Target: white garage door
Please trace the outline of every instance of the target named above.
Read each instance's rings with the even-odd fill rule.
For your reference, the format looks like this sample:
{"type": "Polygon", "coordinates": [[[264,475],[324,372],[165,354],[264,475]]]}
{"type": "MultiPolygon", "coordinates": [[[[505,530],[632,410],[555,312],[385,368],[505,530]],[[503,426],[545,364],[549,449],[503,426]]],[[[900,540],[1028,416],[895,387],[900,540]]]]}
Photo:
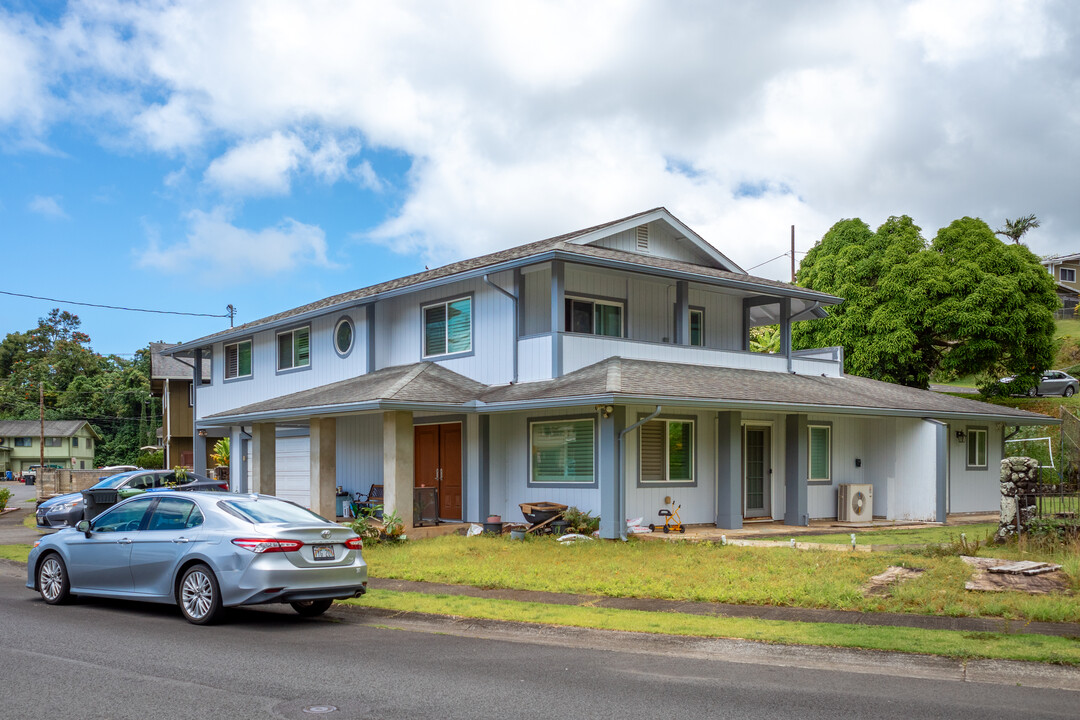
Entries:
{"type": "MultiPolygon", "coordinates": [[[[276,437],[276,496],[294,502],[304,507],[310,507],[310,437],[276,437]]],[[[251,487],[251,463],[248,462],[249,487],[251,487]]]]}

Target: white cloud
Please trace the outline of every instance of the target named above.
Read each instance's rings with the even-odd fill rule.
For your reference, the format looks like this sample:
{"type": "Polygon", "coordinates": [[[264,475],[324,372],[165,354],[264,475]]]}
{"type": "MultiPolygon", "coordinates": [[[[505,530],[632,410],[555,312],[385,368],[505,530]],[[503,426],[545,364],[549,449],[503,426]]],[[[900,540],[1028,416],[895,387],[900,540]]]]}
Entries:
{"type": "Polygon", "coordinates": [[[20,133],[32,135],[40,131],[52,102],[50,98],[42,69],[43,58],[41,36],[33,25],[0,10],[0,46],[3,50],[3,58],[0,62],[0,130],[6,125],[20,133]]]}
{"type": "Polygon", "coordinates": [[[189,227],[186,239],[164,248],[156,231],[148,232],[149,246],[136,257],[140,266],[177,274],[193,273],[205,281],[228,277],[229,282],[242,283],[289,272],[303,266],[333,267],[327,258],[327,245],[324,231],[317,226],[305,224],[287,217],[275,226],[256,230],[237,227],[232,223],[229,210],[218,208],[211,212],[193,211],[188,216],[189,227]]]}
{"type": "Polygon", "coordinates": [[[30,201],[27,208],[32,212],[48,217],[62,219],[69,217],[60,204],[61,196],[34,196],[30,201]]]}
{"type": "Polygon", "coordinates": [[[15,38],[14,74],[36,100],[34,114],[5,118],[0,79],[0,123],[58,120],[86,112],[103,134],[127,135],[154,152],[182,153],[189,176],[230,197],[285,196],[301,183],[353,183],[366,190],[389,191],[394,213],[366,236],[435,263],[541,237],[664,204],[745,267],[784,252],[794,223],[803,249],[839,218],[860,216],[875,226],[891,214],[909,213],[930,234],[960,215],[981,215],[992,224],[1033,211],[1044,220],[1042,253],[1080,245],[1080,206],[1075,201],[1075,168],[1080,162],[1080,116],[1075,101],[1080,85],[1080,10],[1066,0],[770,3],[542,2],[376,3],[261,2],[146,4],[91,0],[73,3],[57,27],[0,21],[0,32],[15,38]],[[411,164],[405,188],[392,188],[383,177],[374,150],[406,157],[411,164]],[[63,112],[49,97],[50,83],[60,83],[63,112]],[[57,57],[52,75],[41,69],[44,55],[57,57]],[[744,184],[770,190],[748,196],[738,191],[744,184]]]}

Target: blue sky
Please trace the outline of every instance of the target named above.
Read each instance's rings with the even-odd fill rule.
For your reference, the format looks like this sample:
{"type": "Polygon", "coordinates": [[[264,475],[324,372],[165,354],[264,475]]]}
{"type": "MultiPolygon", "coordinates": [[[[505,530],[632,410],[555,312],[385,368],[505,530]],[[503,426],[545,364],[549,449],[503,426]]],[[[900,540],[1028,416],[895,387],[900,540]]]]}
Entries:
{"type": "MultiPolygon", "coordinates": [[[[742,266],[784,280],[788,261],[765,262],[786,251],[791,224],[804,251],[840,218],[860,217],[875,226],[894,214],[910,214],[929,237],[954,218],[978,215],[992,226],[1034,211],[1043,222],[1026,240],[1038,255],[1080,250],[1080,203],[1075,202],[1080,150],[1078,11],[1065,1],[776,2],[753,5],[639,0],[612,2],[354,2],[37,2],[0,0],[0,245],[7,262],[0,290],[111,305],[218,314],[231,302],[241,323],[357,287],[664,205],[742,266]]],[[[129,354],[152,340],[184,341],[222,329],[228,321],[63,306],[78,313],[99,352],[129,354]]],[[[0,296],[0,333],[28,329],[56,303],[0,296]]]]}

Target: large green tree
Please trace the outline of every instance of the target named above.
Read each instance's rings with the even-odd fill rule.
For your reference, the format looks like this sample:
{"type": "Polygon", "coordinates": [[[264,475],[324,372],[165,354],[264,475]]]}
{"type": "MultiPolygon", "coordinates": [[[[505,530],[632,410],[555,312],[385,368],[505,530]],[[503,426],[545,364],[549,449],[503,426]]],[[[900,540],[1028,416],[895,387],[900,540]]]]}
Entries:
{"type": "Polygon", "coordinates": [[[39,321],[37,327],[24,332],[9,333],[0,344],[0,419],[37,419],[40,413],[39,386],[44,392],[46,419],[88,419],[102,437],[94,455],[98,464],[131,464],[137,458],[140,446],[152,444],[161,407],[150,395],[149,351],[145,348],[136,353],[134,359],[100,355],[92,350],[90,337],[80,330],[81,322],[77,315],[56,308],[39,321]]]}
{"type": "Polygon", "coordinates": [[[829,308],[828,319],[797,323],[792,336],[795,348],[844,346],[846,372],[924,389],[935,371],[959,374],[983,372],[1029,374],[1048,368],[1053,358],[1053,312],[1059,305],[1051,278],[1026,246],[1003,244],[983,221],[966,217],[940,230],[930,244],[909,216],[891,217],[874,232],[858,218],[838,221],[805,257],[796,276],[799,285],[845,298],[841,305],[829,308]]]}

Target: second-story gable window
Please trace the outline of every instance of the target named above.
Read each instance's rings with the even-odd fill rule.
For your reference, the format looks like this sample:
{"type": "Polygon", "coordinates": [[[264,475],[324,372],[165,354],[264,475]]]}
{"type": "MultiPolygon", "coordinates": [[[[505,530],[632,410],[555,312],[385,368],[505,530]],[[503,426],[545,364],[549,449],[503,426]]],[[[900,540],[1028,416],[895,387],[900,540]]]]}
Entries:
{"type": "Polygon", "coordinates": [[[224,350],[224,375],[226,380],[243,378],[252,376],[252,344],[249,339],[241,342],[225,345],[224,350]]]}
{"type": "Polygon", "coordinates": [[[1062,267],[1059,270],[1059,277],[1060,281],[1067,282],[1076,282],[1076,276],[1075,269],[1062,267]]]}
{"type": "Polygon", "coordinates": [[[611,337],[624,337],[623,304],[618,302],[602,300],[567,297],[565,301],[565,330],[569,332],[599,335],[611,337]]]}
{"type": "Polygon", "coordinates": [[[278,353],[277,370],[287,370],[310,366],[310,329],[305,327],[279,333],[277,337],[278,353]]]}
{"type": "Polygon", "coordinates": [[[78,448],[79,446],[79,438],[77,437],[72,437],[72,441],[71,439],[73,449],[74,448],[78,448]]]}
{"type": "Polygon", "coordinates": [[[15,437],[14,440],[14,447],[32,447],[32,437],[15,437]]]}
{"type": "Polygon", "coordinates": [[[468,352],[472,350],[471,296],[424,306],[422,312],[424,326],[423,331],[423,356],[427,357],[468,352]]]}

